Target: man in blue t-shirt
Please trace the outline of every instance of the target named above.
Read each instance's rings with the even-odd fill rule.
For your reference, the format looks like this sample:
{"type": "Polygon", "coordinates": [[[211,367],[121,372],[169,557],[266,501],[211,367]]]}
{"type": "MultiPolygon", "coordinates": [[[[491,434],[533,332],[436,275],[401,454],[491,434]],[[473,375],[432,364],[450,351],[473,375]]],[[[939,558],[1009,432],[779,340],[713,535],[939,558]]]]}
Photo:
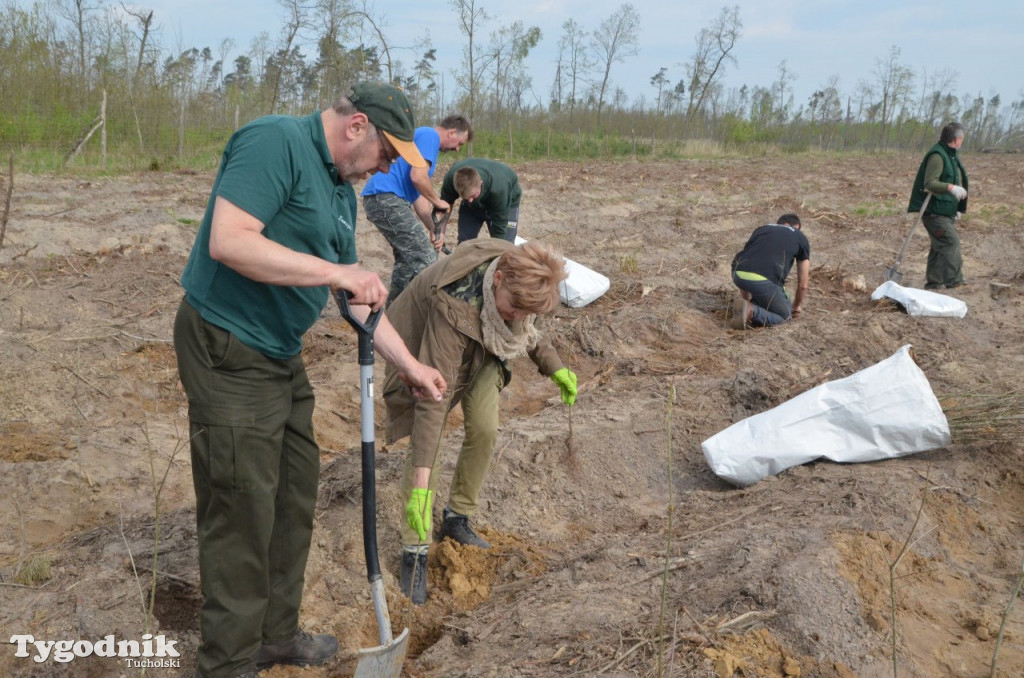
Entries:
{"type": "MultiPolygon", "coordinates": [[[[370,82],[357,84],[330,108],[304,117],[266,116],[239,128],[227,143],[204,216],[181,280],[186,292],[174,322],[174,343],[180,379],[189,401],[189,439],[196,504],[200,581],[204,600],[200,612],[201,645],[197,652],[198,677],[255,676],[258,669],[276,664],[321,665],[338,652],[337,638],[300,631],[298,620],[306,563],[310,547],[319,475],[319,452],[313,428],[314,397],[301,354],[303,335],[318,318],[332,292],[348,292],[358,319],[383,306],[388,293],[377,274],[360,269],[355,249],[356,197],[351,183],[375,172],[387,172],[400,155],[412,165],[426,166],[413,142],[414,118],[405,94],[393,86],[370,82]]],[[[401,372],[419,395],[440,401],[447,387],[439,371],[416,360],[385,317],[381,318],[375,334],[378,352],[401,372]]]]}
{"type": "Polygon", "coordinates": [[[435,126],[416,128],[414,142],[427,163],[427,167],[415,167],[401,159],[385,174],[377,174],[370,178],[362,193],[364,209],[368,218],[390,243],[395,257],[389,292],[389,303],[394,301],[414,276],[437,259],[437,254],[445,242],[443,229],[436,238],[431,213],[433,209],[448,212],[452,206],[438,196],[431,184],[439,153],[457,151],[472,138],[472,128],[463,116],[448,116],[435,126]]]}
{"type": "Polygon", "coordinates": [[[809,285],[810,247],[808,240],[801,230],[801,221],[795,213],[780,216],[777,223],[761,226],[753,232],[743,250],[736,254],[732,263],[732,279],[739,291],[740,297],[734,299],[728,312],[730,326],[735,329],[743,329],[750,326],[771,326],[783,323],[800,315],[809,285]],[[797,264],[797,286],[795,299],[791,302],[784,286],[794,260],[797,264]]]}

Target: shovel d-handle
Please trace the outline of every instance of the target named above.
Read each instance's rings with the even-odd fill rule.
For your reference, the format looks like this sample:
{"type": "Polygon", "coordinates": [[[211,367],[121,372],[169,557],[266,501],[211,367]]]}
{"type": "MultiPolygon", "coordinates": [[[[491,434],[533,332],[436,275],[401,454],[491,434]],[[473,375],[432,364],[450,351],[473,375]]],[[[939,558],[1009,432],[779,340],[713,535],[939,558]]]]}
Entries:
{"type": "Polygon", "coordinates": [[[364,321],[360,321],[353,315],[350,303],[351,293],[345,290],[337,290],[334,296],[342,316],[353,328],[356,332],[358,337],[358,356],[360,365],[368,364],[372,365],[374,361],[373,335],[383,312],[382,308],[371,312],[364,321]]]}
{"type": "Polygon", "coordinates": [[[451,215],[451,211],[442,210],[435,207],[430,214],[433,222],[435,239],[439,237],[443,228],[447,223],[451,215]]]}
{"type": "Polygon", "coordinates": [[[358,339],[358,359],[360,367],[361,397],[361,425],[362,517],[364,550],[369,583],[381,580],[376,529],[375,467],[374,400],[374,359],[373,336],[383,310],[372,311],[365,321],[360,321],[352,315],[348,292],[337,291],[334,296],[344,319],[355,329],[358,339]]]}

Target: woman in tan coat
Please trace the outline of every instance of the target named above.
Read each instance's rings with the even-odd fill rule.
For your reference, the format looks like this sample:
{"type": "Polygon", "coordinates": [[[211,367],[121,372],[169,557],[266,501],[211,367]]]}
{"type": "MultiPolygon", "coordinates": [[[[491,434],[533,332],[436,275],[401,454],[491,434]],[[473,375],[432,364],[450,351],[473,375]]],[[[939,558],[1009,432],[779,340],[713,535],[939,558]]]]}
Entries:
{"type": "Polygon", "coordinates": [[[552,313],[559,303],[558,286],[566,277],[564,259],[550,247],[533,241],[517,246],[500,239],[480,239],[461,244],[452,255],[423,270],[391,305],[387,314],[396,331],[419,361],[440,371],[450,388],[441,402],[418,401],[394,369],[388,367],[383,391],[389,417],[387,438],[390,443],[408,435],[412,438],[401,487],[407,500],[402,530],[401,588],[417,604],[425,603],[427,550],[431,541],[432,505],[445,418],[452,407],[462,403],[465,432],[438,538],[448,537],[462,544],[486,548],[490,545],[478,536],[467,521],[477,510],[479,493],[487,474],[497,436],[499,392],[510,380],[509,362],[517,356],[528,355],[543,375],[548,376],[559,386],[564,404],[573,405],[576,394],[576,375],[564,366],[550,342],[535,326],[536,316],[552,313]]]}

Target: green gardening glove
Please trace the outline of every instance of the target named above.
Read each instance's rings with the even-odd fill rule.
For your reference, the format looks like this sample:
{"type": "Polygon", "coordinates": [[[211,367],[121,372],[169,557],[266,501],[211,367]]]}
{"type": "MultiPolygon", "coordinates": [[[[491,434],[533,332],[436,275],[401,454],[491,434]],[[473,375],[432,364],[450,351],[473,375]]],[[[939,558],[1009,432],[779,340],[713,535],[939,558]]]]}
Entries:
{"type": "Polygon", "coordinates": [[[577,393],[577,375],[567,368],[561,368],[551,375],[551,379],[559,386],[561,393],[561,397],[563,404],[570,406],[574,404],[577,393]]]}
{"type": "Polygon", "coordinates": [[[432,503],[434,491],[421,488],[413,488],[409,499],[406,505],[406,516],[409,527],[415,531],[421,541],[426,541],[431,529],[432,503]]]}

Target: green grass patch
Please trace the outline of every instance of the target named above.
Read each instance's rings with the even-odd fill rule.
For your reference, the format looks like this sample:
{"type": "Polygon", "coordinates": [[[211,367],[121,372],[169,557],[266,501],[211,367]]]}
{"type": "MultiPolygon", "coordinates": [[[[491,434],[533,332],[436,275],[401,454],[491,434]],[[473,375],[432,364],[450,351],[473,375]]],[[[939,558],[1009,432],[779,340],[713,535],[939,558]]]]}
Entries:
{"type": "Polygon", "coordinates": [[[15,581],[26,586],[34,586],[38,584],[44,583],[52,578],[51,565],[51,561],[47,558],[43,556],[33,556],[21,569],[15,576],[15,581]]]}
{"type": "Polygon", "coordinates": [[[639,261],[636,254],[623,256],[620,260],[620,270],[623,274],[630,275],[639,275],[639,261]]]}
{"type": "Polygon", "coordinates": [[[867,205],[859,205],[852,208],[851,213],[855,216],[866,218],[876,218],[896,215],[904,213],[904,210],[891,201],[884,201],[881,203],[874,203],[867,205]]]}

